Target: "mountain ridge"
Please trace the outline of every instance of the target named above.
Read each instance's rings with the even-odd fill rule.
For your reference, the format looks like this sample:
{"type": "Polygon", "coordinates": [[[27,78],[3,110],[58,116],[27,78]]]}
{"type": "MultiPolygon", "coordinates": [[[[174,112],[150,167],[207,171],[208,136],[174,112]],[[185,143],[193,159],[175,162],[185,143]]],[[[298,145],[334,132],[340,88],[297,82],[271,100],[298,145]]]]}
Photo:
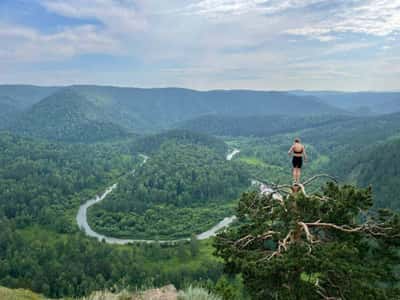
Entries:
{"type": "Polygon", "coordinates": [[[78,142],[91,142],[127,136],[127,132],[119,126],[107,121],[102,115],[102,111],[89,101],[74,91],[69,89],[63,89],[47,97],[35,104],[29,109],[23,112],[9,127],[10,130],[19,134],[59,141],[78,142]]]}

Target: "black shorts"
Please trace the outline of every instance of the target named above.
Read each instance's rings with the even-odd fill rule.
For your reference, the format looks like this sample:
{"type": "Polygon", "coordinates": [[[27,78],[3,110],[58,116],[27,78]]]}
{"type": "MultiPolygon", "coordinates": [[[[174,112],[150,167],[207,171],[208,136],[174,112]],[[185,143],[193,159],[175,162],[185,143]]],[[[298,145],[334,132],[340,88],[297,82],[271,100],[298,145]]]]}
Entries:
{"type": "Polygon", "coordinates": [[[293,168],[300,168],[302,167],[303,159],[304,158],[300,157],[293,156],[292,162],[293,166],[293,168]]]}

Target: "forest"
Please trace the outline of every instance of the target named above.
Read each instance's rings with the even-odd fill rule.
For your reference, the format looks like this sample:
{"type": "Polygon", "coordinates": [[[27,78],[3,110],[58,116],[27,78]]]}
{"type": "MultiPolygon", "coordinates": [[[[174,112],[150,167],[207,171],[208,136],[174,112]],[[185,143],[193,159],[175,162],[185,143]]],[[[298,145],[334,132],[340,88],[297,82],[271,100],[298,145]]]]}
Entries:
{"type": "MultiPolygon", "coordinates": [[[[85,296],[96,290],[120,290],[162,286],[171,283],[178,288],[185,288],[191,285],[204,287],[218,294],[223,300],[264,299],[277,296],[287,300],[287,279],[283,273],[293,275],[293,288],[299,288],[310,299],[320,299],[318,293],[338,298],[343,289],[350,290],[345,299],[393,299],[398,287],[398,241],[397,234],[400,186],[398,180],[400,165],[398,150],[400,146],[400,113],[381,115],[360,115],[324,104],[316,107],[317,114],[296,116],[255,112],[264,99],[275,99],[271,103],[298,101],[297,97],[283,93],[231,92],[199,93],[183,90],[144,90],[81,86],[67,89],[0,87],[0,105],[8,109],[0,136],[0,286],[28,289],[52,298],[85,296]],[[338,179],[339,185],[326,185],[323,179],[306,186],[308,197],[296,196],[287,198],[298,207],[287,206],[288,216],[279,203],[272,203],[276,214],[265,214],[269,198],[258,197],[257,189],[250,184],[254,179],[275,186],[291,183],[291,165],[287,152],[295,137],[300,137],[310,158],[303,168],[303,181],[319,173],[328,173],[338,179]],[[253,267],[259,251],[272,251],[299,220],[305,216],[304,224],[318,227],[318,218],[327,223],[335,221],[341,229],[368,228],[363,221],[370,218],[392,227],[388,234],[394,238],[380,239],[366,235],[344,235],[312,229],[286,241],[297,241],[299,245],[284,253],[270,264],[265,264],[259,274],[253,267]],[[151,243],[111,244],[88,237],[77,225],[76,216],[81,205],[101,194],[115,182],[118,186],[100,203],[95,204],[88,209],[88,222],[93,230],[109,237],[151,240],[186,240],[169,244],[151,243]],[[209,229],[225,218],[234,215],[240,218],[226,232],[208,240],[198,242],[196,235],[209,229]],[[145,95],[162,110],[167,99],[175,98],[170,113],[148,116],[147,104],[137,99],[129,103],[131,95],[145,95]],[[261,229],[268,228],[281,231],[263,244],[255,240],[239,250],[226,241],[244,246],[238,240],[250,235],[262,234],[261,229]],[[314,246],[320,252],[314,257],[307,256],[308,246],[314,247],[310,235],[328,244],[314,246]],[[252,97],[253,108],[239,113],[245,97],[252,97]],[[190,95],[196,102],[195,106],[185,106],[186,100],[175,95],[190,95]],[[346,282],[323,271],[333,267],[346,282]],[[386,280],[381,276],[389,265],[395,269],[386,280]],[[228,108],[229,97],[242,104],[233,109],[228,108]],[[260,281],[268,285],[273,294],[259,289],[260,281]],[[334,199],[338,206],[331,206],[319,199],[334,199]],[[335,269],[323,256],[344,266],[335,269]],[[240,151],[229,161],[227,156],[234,148],[240,151]],[[355,290],[367,290],[374,298],[359,294],[355,290]],[[261,209],[259,216],[251,218],[253,210],[261,209]],[[317,279],[321,287],[316,295],[314,289],[317,279]],[[379,261],[376,267],[363,260],[379,261]],[[343,258],[344,254],[352,258],[353,262],[343,258]],[[305,263],[306,269],[300,269],[299,263],[305,263]],[[330,280],[341,289],[332,288],[330,280]]],[[[316,102],[313,96],[304,100],[309,104],[316,102]]]]}
{"type": "Polygon", "coordinates": [[[249,186],[249,174],[241,164],[226,161],[224,157],[207,147],[170,142],[166,142],[149,158],[148,162],[131,175],[121,180],[117,189],[106,200],[89,212],[90,223],[98,231],[112,236],[154,239],[155,238],[188,238],[193,233],[199,233],[206,230],[228,215],[229,210],[233,213],[232,208],[232,201],[238,198],[241,192],[249,186]]]}

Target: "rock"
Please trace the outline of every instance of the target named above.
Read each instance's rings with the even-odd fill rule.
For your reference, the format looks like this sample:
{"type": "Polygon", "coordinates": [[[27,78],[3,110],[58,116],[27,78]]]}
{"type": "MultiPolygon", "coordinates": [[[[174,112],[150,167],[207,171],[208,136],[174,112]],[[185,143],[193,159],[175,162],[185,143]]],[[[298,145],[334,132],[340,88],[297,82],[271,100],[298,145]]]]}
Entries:
{"type": "Polygon", "coordinates": [[[176,289],[173,285],[168,285],[161,288],[153,289],[142,292],[140,294],[133,296],[132,300],[177,300],[178,293],[176,289]]]}

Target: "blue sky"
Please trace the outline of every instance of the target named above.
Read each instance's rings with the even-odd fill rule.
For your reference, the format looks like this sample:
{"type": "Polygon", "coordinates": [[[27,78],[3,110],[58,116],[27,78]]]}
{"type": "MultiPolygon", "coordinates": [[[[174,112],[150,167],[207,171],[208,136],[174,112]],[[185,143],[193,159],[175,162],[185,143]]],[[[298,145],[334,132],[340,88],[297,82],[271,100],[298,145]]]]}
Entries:
{"type": "Polygon", "coordinates": [[[322,90],[400,90],[400,0],[148,0],[0,0],[0,83],[25,83],[47,85],[91,84],[150,87],[175,86],[199,89],[240,89],[279,90],[299,89],[322,90]]]}

